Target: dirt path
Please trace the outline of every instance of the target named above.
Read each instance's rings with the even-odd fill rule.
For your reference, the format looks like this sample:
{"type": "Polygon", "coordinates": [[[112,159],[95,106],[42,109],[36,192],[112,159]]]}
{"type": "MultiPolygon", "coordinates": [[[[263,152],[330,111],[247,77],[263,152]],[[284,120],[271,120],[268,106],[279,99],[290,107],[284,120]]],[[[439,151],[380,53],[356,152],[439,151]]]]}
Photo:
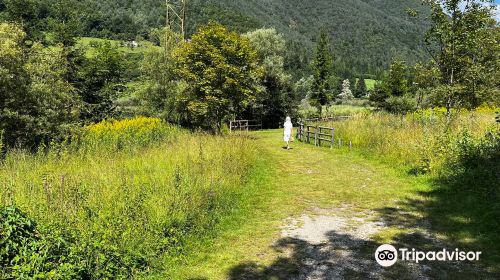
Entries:
{"type": "Polygon", "coordinates": [[[425,199],[418,192],[428,189],[427,185],[377,162],[371,161],[345,150],[320,148],[301,143],[294,143],[292,151],[283,149],[279,130],[258,132],[254,134],[262,150],[263,161],[274,170],[266,176],[268,180],[258,180],[255,184],[261,184],[259,193],[255,194],[250,203],[250,215],[243,221],[236,221],[233,230],[229,230],[210,248],[210,252],[200,253],[199,258],[192,263],[189,274],[191,279],[403,279],[431,279],[454,278],[473,277],[478,270],[469,265],[430,263],[419,263],[399,262],[389,269],[379,266],[374,259],[374,252],[379,245],[387,243],[397,246],[424,248],[442,248],[446,245],[432,231],[426,219],[417,211],[408,211],[405,202],[424,203],[425,199]]]}

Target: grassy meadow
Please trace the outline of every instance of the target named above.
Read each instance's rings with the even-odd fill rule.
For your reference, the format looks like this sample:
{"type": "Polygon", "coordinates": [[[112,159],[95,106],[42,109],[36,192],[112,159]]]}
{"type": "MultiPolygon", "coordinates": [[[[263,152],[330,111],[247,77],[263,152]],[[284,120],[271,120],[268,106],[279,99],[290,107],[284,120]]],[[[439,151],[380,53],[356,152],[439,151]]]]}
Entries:
{"type": "Polygon", "coordinates": [[[374,89],[377,82],[379,82],[379,81],[372,79],[365,79],[365,82],[367,86],[367,90],[372,90],[374,89]]]}
{"type": "Polygon", "coordinates": [[[481,108],[474,111],[455,111],[449,121],[446,117],[444,109],[433,109],[423,110],[403,116],[377,112],[371,113],[367,108],[359,108],[359,114],[345,106],[330,109],[340,112],[353,112],[350,119],[320,123],[323,125],[335,128],[336,138],[342,139],[345,144],[351,141],[356,150],[367,155],[372,155],[383,161],[408,168],[417,173],[430,173],[437,174],[445,164],[458,159],[461,145],[473,145],[479,143],[485,135],[496,132],[498,127],[495,123],[495,108],[481,108]]]}
{"type": "Polygon", "coordinates": [[[228,214],[237,205],[248,175],[256,157],[254,144],[246,137],[222,137],[187,132],[152,118],[137,118],[132,120],[106,121],[87,127],[70,142],[45,149],[37,154],[16,150],[9,152],[0,165],[0,196],[2,205],[15,205],[21,212],[10,207],[2,209],[1,217],[10,217],[4,227],[15,232],[16,227],[26,229],[21,239],[12,238],[1,242],[12,242],[0,252],[8,262],[8,255],[17,255],[16,264],[0,274],[0,278],[12,278],[34,277],[24,273],[28,271],[40,271],[38,277],[61,278],[67,277],[100,279],[137,277],[141,272],[163,270],[165,262],[182,254],[183,244],[188,238],[206,235],[213,230],[221,217],[228,214]]]}
{"type": "MultiPolygon", "coordinates": [[[[139,117],[132,119],[105,121],[85,127],[63,143],[46,147],[35,154],[19,150],[8,151],[0,166],[0,198],[4,232],[11,234],[0,251],[3,259],[15,264],[0,274],[0,278],[26,278],[33,277],[58,279],[73,278],[96,279],[130,278],[149,279],[240,279],[243,268],[253,270],[262,280],[272,276],[274,269],[293,275],[295,267],[305,265],[282,253],[288,249],[294,254],[307,248],[277,248],[269,245],[280,241],[280,229],[287,218],[308,213],[318,208],[349,207],[356,212],[371,211],[376,218],[392,221],[387,228],[373,237],[377,241],[366,248],[368,259],[377,244],[386,243],[432,249],[436,243],[484,251],[484,257],[479,266],[483,271],[467,271],[468,275],[498,273],[499,238],[497,233],[500,210],[496,183],[499,168],[498,142],[487,140],[495,136],[494,109],[479,109],[473,112],[456,112],[448,125],[442,110],[426,110],[402,117],[362,110],[347,120],[324,123],[336,128],[337,137],[353,141],[353,150],[320,148],[308,144],[294,142],[292,152],[282,149],[281,129],[227,136],[216,136],[188,131],[154,118],[139,117]],[[417,234],[431,231],[434,237],[417,234]]],[[[446,272],[459,277],[447,264],[432,264],[432,275],[446,272]]],[[[408,274],[402,265],[391,272],[398,278],[408,274]]]]}
{"type": "MultiPolygon", "coordinates": [[[[427,223],[432,224],[432,230],[450,246],[458,246],[475,250],[482,250],[485,254],[483,262],[493,271],[500,271],[498,265],[500,249],[500,240],[498,235],[500,208],[499,184],[500,172],[499,125],[495,121],[495,108],[479,108],[473,111],[454,111],[449,121],[443,109],[422,110],[403,116],[375,112],[371,114],[357,114],[346,120],[321,123],[323,125],[335,128],[336,138],[345,143],[352,141],[353,148],[351,152],[401,171],[401,177],[415,178],[423,182],[427,190],[409,191],[406,199],[401,199],[396,207],[388,207],[384,213],[400,228],[393,231],[385,241],[407,240],[407,230],[412,227],[418,228],[427,223]],[[394,209],[402,209],[411,215],[396,215],[394,209]]],[[[417,246],[428,246],[431,241],[423,239],[417,246]]]]}
{"type": "Polygon", "coordinates": [[[115,40],[105,39],[90,37],[82,37],[77,41],[80,46],[88,48],[88,52],[87,55],[93,56],[93,50],[92,43],[105,43],[109,42],[112,46],[116,48],[120,51],[127,54],[143,54],[152,49],[156,47],[154,44],[148,41],[141,41],[137,42],[139,47],[134,48],[123,45],[122,41],[115,40]]]}

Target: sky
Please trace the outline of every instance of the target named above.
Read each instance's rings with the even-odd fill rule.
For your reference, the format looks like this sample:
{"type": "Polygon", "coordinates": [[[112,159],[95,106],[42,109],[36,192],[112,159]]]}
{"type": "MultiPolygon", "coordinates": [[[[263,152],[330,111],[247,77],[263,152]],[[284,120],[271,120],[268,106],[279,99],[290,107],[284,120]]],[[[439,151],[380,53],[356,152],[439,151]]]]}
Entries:
{"type": "MultiPolygon", "coordinates": [[[[494,16],[498,23],[499,21],[500,23],[500,0],[496,0],[492,1],[495,3],[492,4],[488,4],[491,5],[495,6],[494,12],[495,16],[494,16]]],[[[465,7],[465,3],[463,3],[462,6],[465,7]]]]}
{"type": "Polygon", "coordinates": [[[500,23],[500,0],[495,0],[496,9],[495,10],[495,17],[498,23],[499,21],[500,23]]]}

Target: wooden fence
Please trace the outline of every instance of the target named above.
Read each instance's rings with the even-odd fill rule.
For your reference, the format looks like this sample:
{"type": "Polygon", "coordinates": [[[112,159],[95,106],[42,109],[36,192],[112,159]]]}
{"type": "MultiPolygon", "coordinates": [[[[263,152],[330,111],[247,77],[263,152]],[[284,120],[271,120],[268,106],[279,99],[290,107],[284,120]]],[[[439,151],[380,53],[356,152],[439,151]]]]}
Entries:
{"type": "Polygon", "coordinates": [[[230,122],[229,126],[230,132],[237,131],[241,131],[258,130],[262,129],[262,122],[261,122],[254,120],[234,120],[230,122]]]}
{"type": "Polygon", "coordinates": [[[345,120],[351,118],[351,116],[334,116],[336,117],[332,117],[316,118],[312,118],[302,120],[305,122],[311,122],[328,121],[334,121],[345,120]]]}
{"type": "MultiPolygon", "coordinates": [[[[328,143],[331,149],[336,145],[335,133],[335,129],[333,128],[314,125],[308,125],[300,122],[297,131],[297,140],[307,143],[312,143],[313,140],[315,146],[321,146],[322,143],[328,143]]],[[[338,138],[338,146],[342,147],[343,144],[342,139],[338,138]]],[[[352,149],[352,141],[349,141],[349,149],[352,149]]]]}

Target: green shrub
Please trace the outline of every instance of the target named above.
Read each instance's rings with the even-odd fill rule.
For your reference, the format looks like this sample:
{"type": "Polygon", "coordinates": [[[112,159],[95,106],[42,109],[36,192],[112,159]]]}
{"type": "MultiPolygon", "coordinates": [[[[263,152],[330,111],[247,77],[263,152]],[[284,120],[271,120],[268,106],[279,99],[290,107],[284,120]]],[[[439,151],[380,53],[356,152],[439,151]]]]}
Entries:
{"type": "Polygon", "coordinates": [[[406,114],[410,112],[416,111],[417,107],[417,103],[414,97],[413,97],[409,95],[404,95],[406,96],[398,97],[392,96],[386,99],[385,105],[384,106],[387,111],[392,113],[399,114],[406,114]]]}
{"type": "Polygon", "coordinates": [[[0,208],[0,266],[1,270],[0,275],[0,279],[74,279],[82,277],[78,262],[74,255],[70,254],[71,247],[63,236],[54,236],[46,235],[38,230],[36,222],[30,218],[24,213],[14,206],[0,208]]]}
{"type": "Polygon", "coordinates": [[[487,132],[485,136],[479,139],[475,139],[468,131],[463,131],[455,142],[450,145],[450,156],[446,159],[441,176],[442,179],[456,186],[465,186],[472,189],[478,193],[484,194],[486,198],[492,198],[497,197],[500,192],[498,185],[500,178],[500,129],[497,128],[487,132]]]}

